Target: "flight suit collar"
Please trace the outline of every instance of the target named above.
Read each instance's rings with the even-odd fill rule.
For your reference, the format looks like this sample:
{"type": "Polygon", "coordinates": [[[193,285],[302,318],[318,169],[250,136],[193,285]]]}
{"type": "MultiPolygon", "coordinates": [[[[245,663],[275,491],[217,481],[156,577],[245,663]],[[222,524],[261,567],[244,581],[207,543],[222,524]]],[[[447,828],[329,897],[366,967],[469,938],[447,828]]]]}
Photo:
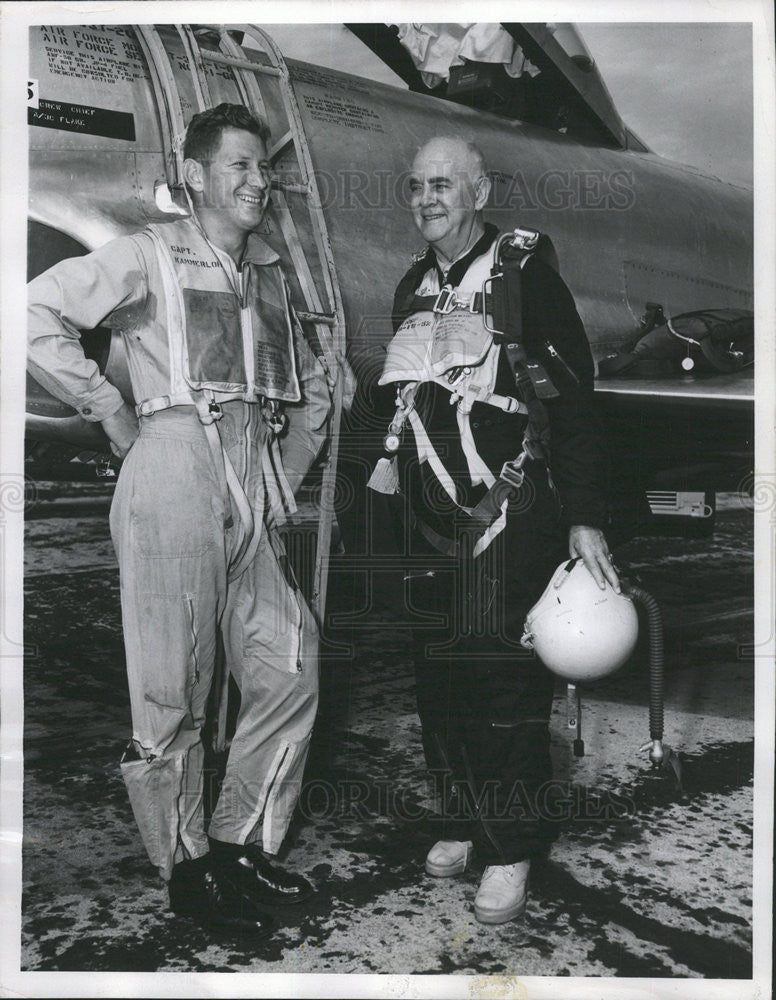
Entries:
{"type": "MultiPolygon", "coordinates": [[[[246,263],[261,265],[270,265],[280,262],[280,257],[269,245],[252,231],[248,237],[240,266],[246,263]]],[[[196,216],[186,220],[202,233],[209,242],[214,246],[205,233],[196,216]]],[[[225,255],[226,251],[219,247],[219,251],[225,255]]]]}
{"type": "Polygon", "coordinates": [[[248,263],[260,265],[270,265],[279,262],[280,258],[278,254],[264,241],[255,233],[251,233],[248,238],[242,261],[243,264],[248,263]]]}

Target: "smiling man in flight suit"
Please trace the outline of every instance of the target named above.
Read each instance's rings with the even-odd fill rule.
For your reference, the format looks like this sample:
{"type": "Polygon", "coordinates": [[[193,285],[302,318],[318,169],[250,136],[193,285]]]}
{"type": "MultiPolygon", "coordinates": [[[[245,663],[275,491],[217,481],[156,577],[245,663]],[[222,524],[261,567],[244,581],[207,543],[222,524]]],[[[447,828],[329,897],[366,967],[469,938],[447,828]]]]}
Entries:
{"type": "Polygon", "coordinates": [[[42,385],[91,421],[99,421],[123,463],[111,512],[111,528],[120,566],[122,609],[133,731],[121,765],[131,804],[149,857],[169,886],[170,908],[231,934],[265,936],[275,927],[265,909],[309,898],[311,883],[268,861],[280,848],[297,800],[318,700],[317,628],[290,569],[277,531],[298,487],[324,441],[330,402],[324,371],[306,343],[292,311],[278,256],[255,234],[269,201],[268,128],[241,106],[224,104],[192,117],[185,139],[183,173],[194,214],[115,240],[84,257],[61,262],[30,284],[29,369],[42,385]],[[202,733],[220,632],[228,666],[241,691],[241,704],[223,783],[206,835],[204,818],[202,733]],[[136,408],[130,407],[81,350],[79,329],[113,326],[123,333],[136,408]]]}
{"type": "Polygon", "coordinates": [[[492,274],[499,232],[481,218],[491,187],[480,150],[459,138],[437,137],[419,149],[410,174],[410,206],[415,224],[427,244],[397,287],[393,308],[394,332],[380,381],[397,387],[397,408],[386,439],[386,453],[369,485],[382,492],[397,494],[413,555],[427,554],[431,570],[410,574],[410,606],[415,614],[432,612],[446,622],[441,641],[431,645],[426,631],[416,654],[417,697],[426,762],[440,783],[443,819],[442,836],[427,854],[426,871],[439,878],[463,873],[474,856],[485,868],[474,905],[477,920],[499,924],[523,914],[531,859],[542,854],[551,835],[544,796],[551,777],[548,724],[553,694],[552,676],[518,644],[525,616],[566,554],[581,558],[600,586],[619,587],[603,532],[607,506],[602,486],[606,460],[592,399],[593,366],[585,334],[569,291],[555,270],[535,254],[528,254],[502,293],[521,303],[518,333],[495,337],[484,322],[496,310],[493,285],[482,285],[492,274]]]}

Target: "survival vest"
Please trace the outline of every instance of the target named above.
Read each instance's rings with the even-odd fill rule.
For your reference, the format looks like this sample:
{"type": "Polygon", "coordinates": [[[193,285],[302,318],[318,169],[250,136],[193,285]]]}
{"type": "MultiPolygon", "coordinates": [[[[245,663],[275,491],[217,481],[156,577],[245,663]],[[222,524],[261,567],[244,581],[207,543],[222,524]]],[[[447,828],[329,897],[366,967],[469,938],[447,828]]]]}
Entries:
{"type": "MultiPolygon", "coordinates": [[[[497,229],[488,223],[485,234],[466,256],[449,268],[448,282],[436,295],[416,295],[415,290],[436,259],[431,248],[417,258],[397,288],[393,313],[396,332],[388,348],[380,383],[397,382],[396,411],[383,444],[387,455],[379,460],[368,486],[386,494],[398,492],[396,456],[404,423],[410,420],[421,462],[426,461],[451,499],[457,503],[455,486],[434,449],[413,404],[419,383],[434,381],[451,393],[451,403],[456,403],[461,442],[473,483],[484,482],[489,492],[472,508],[465,508],[469,551],[476,558],[505,525],[507,504],[523,485],[525,460],[547,458],[548,420],[542,400],[559,394],[542,363],[528,356],[523,344],[521,270],[530,256],[540,250],[542,235],[533,230],[518,230],[497,238],[497,229]],[[477,454],[467,420],[473,401],[485,402],[510,412],[522,412],[528,417],[520,453],[495,475],[477,454]],[[501,346],[514,380],[518,398],[493,393],[499,352],[492,347],[501,346]]],[[[463,555],[458,544],[442,539],[416,518],[416,525],[434,546],[448,554],[463,555]]],[[[550,343],[543,345],[548,356],[558,361],[573,382],[579,381],[550,343]]]]}
{"type": "Polygon", "coordinates": [[[202,402],[200,392],[213,403],[235,398],[250,401],[297,402],[300,398],[293,343],[293,330],[287,289],[277,255],[253,236],[249,243],[240,286],[236,287],[215,250],[195,222],[185,219],[148,227],[160,266],[167,306],[170,359],[170,394],[139,403],[138,411],[142,416],[170,406],[202,402]]]}
{"type": "Polygon", "coordinates": [[[244,529],[244,542],[229,567],[229,579],[235,579],[255,556],[262,531],[265,495],[275,522],[282,525],[286,512],[293,514],[297,508],[284,471],[277,436],[283,426],[282,403],[299,401],[301,397],[294,352],[293,325],[288,293],[278,256],[255,236],[249,237],[240,277],[228,270],[195,221],[185,219],[148,227],[157,255],[165,294],[170,362],[170,393],[138,402],[137,415],[148,416],[159,410],[180,405],[195,405],[217,468],[222,468],[226,511],[230,496],[244,529]],[[270,434],[261,454],[263,488],[250,497],[235,471],[217,430],[222,413],[221,404],[234,398],[260,404],[270,434]]]}

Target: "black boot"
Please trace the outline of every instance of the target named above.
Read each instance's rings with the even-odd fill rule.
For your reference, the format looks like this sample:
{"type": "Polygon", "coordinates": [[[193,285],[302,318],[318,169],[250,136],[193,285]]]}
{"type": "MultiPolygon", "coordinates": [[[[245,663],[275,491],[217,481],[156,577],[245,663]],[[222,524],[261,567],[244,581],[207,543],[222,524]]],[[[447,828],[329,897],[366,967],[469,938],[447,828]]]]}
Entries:
{"type": "Polygon", "coordinates": [[[273,919],[258,910],[254,901],[239,880],[235,881],[218,866],[211,866],[209,856],[179,863],[174,866],[168,886],[170,909],[178,915],[190,917],[209,930],[224,932],[238,936],[249,936],[254,940],[269,937],[278,926],[273,919]]]}
{"type": "Polygon", "coordinates": [[[241,886],[242,890],[259,906],[274,906],[300,903],[314,895],[314,888],[303,876],[288,872],[273,864],[256,844],[238,845],[210,839],[213,867],[227,873],[230,880],[241,886]]]}

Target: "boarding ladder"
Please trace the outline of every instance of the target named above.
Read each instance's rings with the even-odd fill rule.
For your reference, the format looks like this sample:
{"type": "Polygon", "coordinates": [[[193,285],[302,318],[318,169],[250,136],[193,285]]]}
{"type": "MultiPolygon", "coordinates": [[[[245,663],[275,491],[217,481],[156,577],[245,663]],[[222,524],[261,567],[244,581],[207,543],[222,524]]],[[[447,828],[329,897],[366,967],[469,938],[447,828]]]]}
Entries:
{"type": "MultiPolygon", "coordinates": [[[[343,305],[307,138],[285,60],[271,37],[253,25],[174,25],[187,60],[198,112],[215,105],[206,65],[228,68],[243,104],[264,121],[269,121],[261,85],[278,88],[287,127],[267,151],[273,167],[282,155],[293,153],[298,180],[273,178],[270,214],[280,230],[304,300],[305,309],[295,308],[297,316],[307,329],[314,329],[317,343],[311,344],[326,369],[333,398],[328,437],[328,456],[322,472],[315,561],[312,582],[311,605],[318,621],[323,623],[326,603],[328,564],[331,544],[339,433],[344,399],[344,378],[339,361],[345,354],[345,326],[343,305]],[[323,302],[286,197],[305,199],[323,287],[323,302]],[[238,32],[254,40],[269,63],[254,61],[232,35],[238,32]],[[217,40],[217,50],[202,46],[199,39],[217,40]]],[[[167,185],[172,194],[183,191],[181,141],[186,125],[179,88],[169,52],[155,26],[139,25],[133,28],[150,70],[151,82],[159,111],[166,156],[167,185]]],[[[221,667],[219,706],[213,743],[221,750],[225,743],[228,673],[221,667]]]]}

